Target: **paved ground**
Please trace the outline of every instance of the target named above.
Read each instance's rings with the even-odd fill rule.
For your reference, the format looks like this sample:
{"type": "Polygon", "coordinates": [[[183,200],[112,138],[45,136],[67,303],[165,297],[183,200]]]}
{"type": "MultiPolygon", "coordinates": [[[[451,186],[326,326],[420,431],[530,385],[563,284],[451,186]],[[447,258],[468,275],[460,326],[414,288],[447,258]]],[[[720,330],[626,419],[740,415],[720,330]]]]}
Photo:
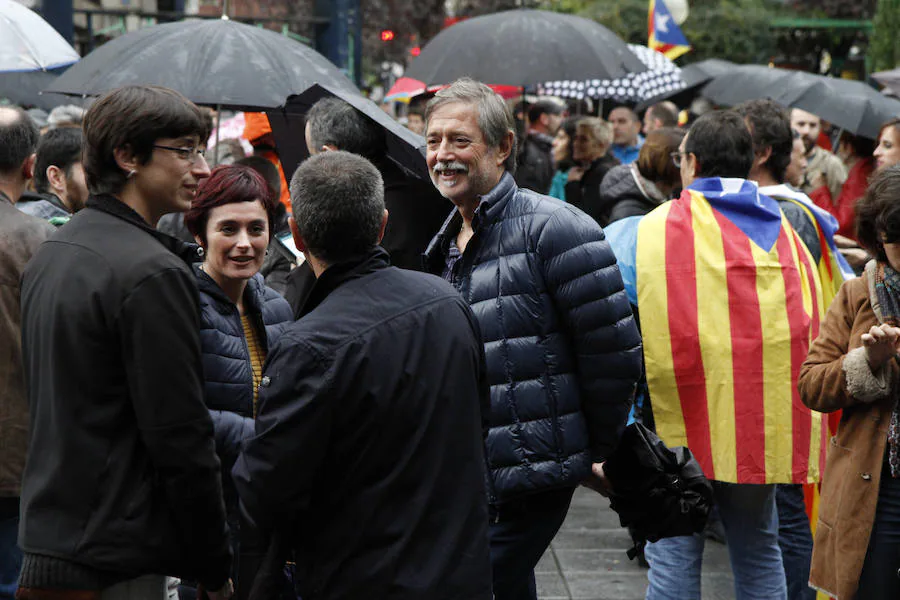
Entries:
{"type": "MultiPolygon", "coordinates": [[[[627,530],[620,527],[617,515],[610,509],[608,501],[590,490],[579,488],[576,492],[566,520],[547,552],[538,565],[536,572],[539,599],[545,600],[640,600],[644,598],[647,582],[647,570],[627,558],[626,551],[631,545],[627,530]]],[[[732,577],[725,546],[708,541],[704,558],[703,573],[703,600],[724,600],[734,598],[732,577]]]]}

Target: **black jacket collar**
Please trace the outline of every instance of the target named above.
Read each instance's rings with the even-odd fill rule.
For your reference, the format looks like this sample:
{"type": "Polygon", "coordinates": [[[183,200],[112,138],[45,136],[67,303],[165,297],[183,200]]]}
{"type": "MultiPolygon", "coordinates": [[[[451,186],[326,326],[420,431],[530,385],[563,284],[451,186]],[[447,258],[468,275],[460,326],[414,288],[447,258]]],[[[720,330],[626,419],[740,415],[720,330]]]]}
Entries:
{"type": "Polygon", "coordinates": [[[195,244],[187,243],[152,228],[137,212],[113,196],[106,194],[90,195],[86,203],[86,208],[92,208],[119,218],[146,232],[155,238],[173,253],[189,264],[202,260],[202,249],[195,244]]]}
{"type": "Polygon", "coordinates": [[[377,246],[365,255],[329,266],[318,278],[300,311],[299,317],[306,315],[318,306],[329,295],[344,283],[386,268],[390,266],[390,259],[388,253],[382,247],[377,246]]]}

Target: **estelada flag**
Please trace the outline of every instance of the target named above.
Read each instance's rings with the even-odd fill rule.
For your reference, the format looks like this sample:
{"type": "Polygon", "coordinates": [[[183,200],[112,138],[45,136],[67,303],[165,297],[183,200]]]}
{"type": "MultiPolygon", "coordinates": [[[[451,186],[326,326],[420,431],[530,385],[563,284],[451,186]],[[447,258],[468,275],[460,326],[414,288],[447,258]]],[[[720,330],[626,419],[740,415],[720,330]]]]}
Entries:
{"type": "Polygon", "coordinates": [[[796,383],[811,340],[817,335],[823,308],[821,285],[811,255],[772,199],[759,194],[756,184],[740,179],[705,178],[695,181],[680,197],[645,216],[638,226],[636,259],[638,304],[643,333],[646,373],[658,434],[669,446],[688,445],[709,479],[735,483],[811,483],[819,480],[824,465],[826,432],[822,416],[802,405],[796,383]]]}
{"type": "Polygon", "coordinates": [[[667,57],[672,60],[690,51],[691,46],[672,17],[664,0],[650,0],[648,14],[648,47],[662,53],[667,57]]]}

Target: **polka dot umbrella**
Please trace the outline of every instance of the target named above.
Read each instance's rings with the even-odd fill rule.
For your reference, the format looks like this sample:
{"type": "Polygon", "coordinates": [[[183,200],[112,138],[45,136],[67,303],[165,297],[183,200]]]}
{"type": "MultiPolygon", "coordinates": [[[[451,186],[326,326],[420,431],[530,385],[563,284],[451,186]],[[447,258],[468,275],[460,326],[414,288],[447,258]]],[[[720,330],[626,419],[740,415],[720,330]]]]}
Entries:
{"type": "Polygon", "coordinates": [[[616,79],[594,79],[583,81],[550,81],[539,86],[539,94],[570,98],[581,99],[586,97],[607,99],[623,103],[636,103],[669,92],[681,89],[686,85],[680,76],[680,69],[669,59],[661,53],[644,46],[628,44],[628,48],[647,66],[648,70],[642,73],[632,73],[616,79]]]}

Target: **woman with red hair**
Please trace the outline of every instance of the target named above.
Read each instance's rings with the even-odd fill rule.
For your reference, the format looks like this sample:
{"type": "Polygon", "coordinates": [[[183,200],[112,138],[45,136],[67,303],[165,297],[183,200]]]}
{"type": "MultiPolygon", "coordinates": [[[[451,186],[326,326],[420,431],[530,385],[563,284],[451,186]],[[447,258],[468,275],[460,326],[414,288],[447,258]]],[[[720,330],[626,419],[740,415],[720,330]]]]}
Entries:
{"type": "Polygon", "coordinates": [[[222,464],[222,476],[232,548],[235,556],[234,581],[238,586],[239,518],[237,496],[230,474],[243,440],[252,435],[263,366],[268,350],[293,316],[287,301],[265,284],[259,272],[273,231],[273,222],[277,201],[264,179],[252,168],[241,165],[218,166],[202,185],[185,217],[185,224],[203,250],[204,261],[194,266],[200,296],[201,332],[205,400],[213,418],[217,451],[222,464]]]}

